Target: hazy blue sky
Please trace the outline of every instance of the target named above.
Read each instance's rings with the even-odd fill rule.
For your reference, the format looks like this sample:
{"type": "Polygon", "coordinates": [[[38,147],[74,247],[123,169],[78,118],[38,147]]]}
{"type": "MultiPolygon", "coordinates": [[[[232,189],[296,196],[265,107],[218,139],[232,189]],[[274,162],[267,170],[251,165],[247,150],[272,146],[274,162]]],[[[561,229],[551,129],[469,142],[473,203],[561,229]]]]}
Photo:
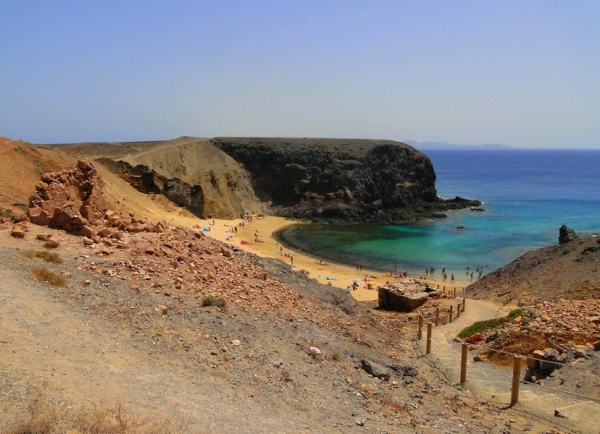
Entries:
{"type": "Polygon", "coordinates": [[[121,0],[85,1],[0,0],[0,135],[36,143],[165,139],[186,135],[208,137],[220,135],[253,136],[350,137],[446,142],[468,144],[495,143],[523,147],[600,148],[600,1],[424,1],[281,0],[269,1],[145,1],[121,0]]]}

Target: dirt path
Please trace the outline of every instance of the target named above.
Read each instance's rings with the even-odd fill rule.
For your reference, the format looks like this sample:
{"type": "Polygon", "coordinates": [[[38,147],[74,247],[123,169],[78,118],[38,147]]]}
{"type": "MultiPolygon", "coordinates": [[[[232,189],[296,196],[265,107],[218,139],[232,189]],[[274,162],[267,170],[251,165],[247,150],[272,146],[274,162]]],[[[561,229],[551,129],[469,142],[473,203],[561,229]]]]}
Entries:
{"type": "MultiPolygon", "coordinates": [[[[572,430],[579,433],[599,433],[600,426],[597,416],[600,411],[600,405],[592,401],[529,384],[520,384],[519,402],[512,408],[529,415],[534,419],[554,424],[562,430],[572,430]],[[565,418],[554,417],[555,410],[559,411],[565,418]]],[[[467,299],[466,309],[459,318],[450,323],[432,329],[432,352],[427,356],[451,383],[457,384],[460,380],[461,344],[454,341],[454,337],[464,328],[477,321],[495,318],[506,315],[509,308],[499,306],[489,301],[467,299]]],[[[511,398],[511,385],[512,369],[492,365],[488,363],[473,361],[473,355],[468,356],[467,377],[464,387],[485,400],[508,406],[511,398]]],[[[424,355],[426,338],[425,333],[419,347],[424,355]]]]}

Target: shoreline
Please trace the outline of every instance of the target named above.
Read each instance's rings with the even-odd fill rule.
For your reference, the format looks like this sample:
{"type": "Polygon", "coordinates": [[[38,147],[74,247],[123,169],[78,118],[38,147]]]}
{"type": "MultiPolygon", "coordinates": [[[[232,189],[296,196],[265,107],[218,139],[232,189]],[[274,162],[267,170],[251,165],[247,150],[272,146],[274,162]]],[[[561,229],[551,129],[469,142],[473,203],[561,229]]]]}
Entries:
{"type": "Polygon", "coordinates": [[[418,276],[395,277],[389,273],[365,268],[358,270],[352,266],[320,258],[313,253],[281,244],[275,237],[275,233],[287,226],[303,222],[282,217],[266,216],[259,218],[253,217],[251,221],[241,219],[229,220],[218,219],[200,220],[208,223],[209,231],[204,231],[205,235],[252,253],[265,257],[281,259],[291,265],[295,271],[304,271],[311,278],[316,279],[319,283],[339,288],[344,290],[356,280],[360,281],[358,288],[349,292],[358,301],[377,301],[378,295],[377,287],[387,282],[392,283],[410,280],[418,280],[433,286],[445,287],[449,292],[455,288],[460,291],[472,282],[458,279],[453,283],[443,282],[434,278],[422,279],[418,276]],[[372,289],[367,289],[370,282],[372,289]],[[244,226],[239,225],[244,222],[244,226]]]}

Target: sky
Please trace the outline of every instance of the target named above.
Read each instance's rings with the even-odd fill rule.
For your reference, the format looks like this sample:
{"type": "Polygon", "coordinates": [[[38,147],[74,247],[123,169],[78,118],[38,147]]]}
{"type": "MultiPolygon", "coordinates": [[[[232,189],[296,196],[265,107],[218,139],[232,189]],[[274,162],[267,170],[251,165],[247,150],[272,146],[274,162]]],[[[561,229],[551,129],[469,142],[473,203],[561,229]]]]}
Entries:
{"type": "Polygon", "coordinates": [[[0,0],[0,136],[40,143],[159,140],[187,135],[200,137],[237,136],[365,138],[477,144],[491,143],[524,148],[600,148],[600,1],[540,1],[318,0],[232,1],[123,0],[79,1],[0,0]]]}

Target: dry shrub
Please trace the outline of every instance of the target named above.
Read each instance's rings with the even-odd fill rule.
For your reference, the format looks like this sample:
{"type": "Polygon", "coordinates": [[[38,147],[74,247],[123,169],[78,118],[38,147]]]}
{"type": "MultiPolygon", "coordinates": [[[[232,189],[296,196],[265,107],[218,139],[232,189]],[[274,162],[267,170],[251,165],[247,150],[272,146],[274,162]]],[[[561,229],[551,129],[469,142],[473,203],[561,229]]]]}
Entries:
{"type": "Polygon", "coordinates": [[[341,360],[340,359],[341,357],[339,352],[333,352],[331,355],[331,359],[335,361],[341,360]]]}
{"type": "MultiPolygon", "coordinates": [[[[379,402],[384,406],[394,411],[397,415],[401,415],[404,420],[411,425],[415,426],[415,420],[413,415],[409,407],[406,403],[403,404],[398,402],[391,397],[387,396],[382,396],[384,397],[379,398],[379,402]]],[[[387,414],[390,416],[395,416],[392,414],[387,414]]]]}
{"type": "Polygon", "coordinates": [[[157,434],[183,433],[187,432],[188,420],[175,415],[161,420],[155,416],[145,417],[137,416],[127,412],[120,403],[111,407],[99,406],[99,407],[75,409],[66,402],[53,399],[46,387],[29,387],[29,399],[25,410],[17,417],[17,421],[7,428],[6,434],[61,434],[67,432],[83,434],[157,434]]]}
{"type": "Polygon", "coordinates": [[[372,398],[375,393],[375,390],[369,385],[361,383],[356,383],[353,385],[356,390],[360,392],[364,395],[369,398],[372,398]]]}
{"type": "Polygon", "coordinates": [[[34,267],[32,271],[33,271],[34,277],[38,280],[45,282],[53,286],[62,287],[67,287],[67,281],[61,276],[44,267],[34,267]]]}
{"type": "Polygon", "coordinates": [[[280,381],[287,382],[293,382],[290,372],[284,369],[285,370],[281,370],[280,377],[280,381]]]}
{"type": "Polygon", "coordinates": [[[45,251],[25,251],[21,255],[29,259],[33,259],[35,258],[40,259],[57,264],[61,264],[63,261],[61,257],[58,254],[45,251]]]}
{"type": "Polygon", "coordinates": [[[201,305],[202,307],[215,306],[223,310],[226,306],[226,300],[221,297],[209,296],[202,298],[201,305]]]}

